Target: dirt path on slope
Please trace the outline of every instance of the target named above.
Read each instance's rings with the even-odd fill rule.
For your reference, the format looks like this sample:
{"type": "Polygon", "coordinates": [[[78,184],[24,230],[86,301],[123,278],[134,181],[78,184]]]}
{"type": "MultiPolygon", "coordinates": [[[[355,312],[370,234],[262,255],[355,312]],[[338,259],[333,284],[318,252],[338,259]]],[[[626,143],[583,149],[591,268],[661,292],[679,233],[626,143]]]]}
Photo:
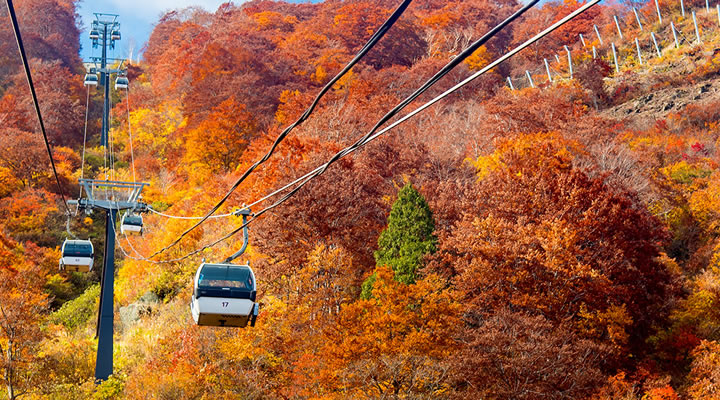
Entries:
{"type": "Polygon", "coordinates": [[[696,104],[700,105],[720,100],[720,78],[715,78],[689,86],[664,89],[649,93],[600,112],[613,119],[624,120],[632,127],[643,129],[666,117],[669,113],[681,111],[687,104],[696,104]]]}

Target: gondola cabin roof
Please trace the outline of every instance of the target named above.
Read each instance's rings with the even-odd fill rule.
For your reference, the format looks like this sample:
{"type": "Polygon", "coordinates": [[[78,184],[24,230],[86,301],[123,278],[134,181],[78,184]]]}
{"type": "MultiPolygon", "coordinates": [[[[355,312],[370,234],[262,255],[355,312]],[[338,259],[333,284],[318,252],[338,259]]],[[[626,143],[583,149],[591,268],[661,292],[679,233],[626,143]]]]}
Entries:
{"type": "Polygon", "coordinates": [[[143,221],[142,216],[138,215],[134,215],[128,214],[130,215],[124,215],[121,222],[122,225],[127,225],[138,226],[142,227],[143,225],[143,221]]]}

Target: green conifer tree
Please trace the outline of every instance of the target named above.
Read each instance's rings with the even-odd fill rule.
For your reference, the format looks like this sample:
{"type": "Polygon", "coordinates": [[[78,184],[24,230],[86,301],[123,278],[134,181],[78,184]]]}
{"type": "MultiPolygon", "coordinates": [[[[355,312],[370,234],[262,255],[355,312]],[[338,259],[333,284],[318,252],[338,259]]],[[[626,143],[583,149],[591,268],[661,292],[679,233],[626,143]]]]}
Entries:
{"type": "MultiPolygon", "coordinates": [[[[436,249],[437,239],[434,233],[435,226],[432,212],[423,196],[414,188],[412,184],[408,183],[399,191],[397,200],[393,204],[388,220],[388,226],[381,234],[378,240],[378,249],[374,254],[377,265],[389,265],[393,270],[397,281],[407,284],[411,284],[415,282],[418,269],[422,267],[423,258],[426,254],[433,253],[436,249]]],[[[375,275],[371,275],[362,285],[362,298],[370,298],[373,284],[375,280],[375,275]]]]}

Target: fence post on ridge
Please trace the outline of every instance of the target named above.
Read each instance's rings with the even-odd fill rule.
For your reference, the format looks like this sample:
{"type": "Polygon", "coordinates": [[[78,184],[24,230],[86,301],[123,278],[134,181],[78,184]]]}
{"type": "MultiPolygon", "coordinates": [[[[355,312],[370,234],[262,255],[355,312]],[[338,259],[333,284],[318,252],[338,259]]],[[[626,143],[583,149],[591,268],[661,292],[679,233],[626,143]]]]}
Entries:
{"type": "Polygon", "coordinates": [[[654,32],[651,32],[651,37],[655,47],[658,57],[662,57],[660,56],[662,55],[655,37],[654,32]]]}
{"type": "Polygon", "coordinates": [[[611,47],[613,55],[615,66],[616,73],[619,73],[619,66],[616,51],[614,43],[611,43],[611,47]]]}
{"type": "Polygon", "coordinates": [[[544,63],[546,70],[549,82],[551,83],[553,82],[550,71],[548,62],[546,58],[544,58],[544,63]]]}
{"type": "Polygon", "coordinates": [[[571,80],[573,77],[573,69],[571,53],[567,45],[564,46],[568,56],[568,63],[570,75],[571,80]]]}
{"type": "Polygon", "coordinates": [[[640,31],[643,31],[643,27],[639,17],[639,15],[636,8],[633,7],[633,11],[636,18],[636,20],[638,24],[640,31]]]}
{"type": "Polygon", "coordinates": [[[617,28],[620,39],[623,40],[624,38],[621,29],[619,25],[618,19],[616,15],[613,15],[613,18],[617,28]]]}

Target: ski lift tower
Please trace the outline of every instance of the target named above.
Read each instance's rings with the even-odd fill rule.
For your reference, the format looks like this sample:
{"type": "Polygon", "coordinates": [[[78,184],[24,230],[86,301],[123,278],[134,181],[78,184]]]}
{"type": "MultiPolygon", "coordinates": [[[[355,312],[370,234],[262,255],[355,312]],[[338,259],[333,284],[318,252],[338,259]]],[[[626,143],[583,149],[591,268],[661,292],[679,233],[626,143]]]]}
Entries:
{"type": "MultiPolygon", "coordinates": [[[[80,179],[79,183],[85,194],[85,198],[68,201],[69,204],[77,205],[79,211],[90,213],[94,210],[103,210],[106,214],[106,222],[104,262],[101,272],[101,290],[96,335],[98,339],[95,374],[96,381],[106,380],[113,372],[114,287],[114,269],[116,225],[118,211],[127,210],[135,213],[148,211],[147,205],[140,200],[141,191],[148,183],[113,181],[109,180],[104,180],[80,179]]],[[[104,90],[104,98],[100,145],[108,148],[109,115],[110,107],[110,75],[114,73],[118,75],[114,88],[128,89],[128,82],[125,70],[108,68],[108,60],[119,62],[122,69],[122,60],[107,58],[107,50],[115,48],[115,42],[121,40],[120,25],[117,14],[94,13],[95,19],[91,25],[89,35],[94,48],[102,46],[101,57],[91,57],[92,61],[95,65],[100,64],[100,68],[93,68],[85,77],[85,85],[102,85],[104,90]],[[100,80],[97,76],[96,72],[100,72],[100,80]]],[[[110,163],[114,162],[110,154],[110,163]]]]}
{"type": "Polygon", "coordinates": [[[101,272],[101,285],[100,302],[96,335],[97,333],[98,340],[95,375],[96,380],[101,381],[106,380],[113,372],[113,343],[114,321],[114,278],[115,268],[114,259],[117,213],[122,210],[129,210],[135,212],[147,212],[148,205],[140,200],[140,195],[143,188],[150,184],[138,182],[127,182],[103,180],[82,179],[78,180],[87,197],[67,202],[78,207],[78,211],[89,213],[93,210],[103,210],[106,214],[106,222],[104,256],[104,262],[101,272]]]}
{"type": "Polygon", "coordinates": [[[94,62],[100,61],[100,83],[104,88],[104,98],[102,128],[101,145],[107,147],[108,145],[108,131],[109,127],[108,118],[110,105],[109,100],[110,73],[118,71],[107,70],[107,63],[108,60],[107,53],[108,48],[115,49],[115,42],[121,39],[120,28],[120,23],[116,21],[120,15],[114,14],[94,13],[95,19],[92,23],[89,35],[94,48],[101,46],[101,57],[92,57],[94,62]]]}

